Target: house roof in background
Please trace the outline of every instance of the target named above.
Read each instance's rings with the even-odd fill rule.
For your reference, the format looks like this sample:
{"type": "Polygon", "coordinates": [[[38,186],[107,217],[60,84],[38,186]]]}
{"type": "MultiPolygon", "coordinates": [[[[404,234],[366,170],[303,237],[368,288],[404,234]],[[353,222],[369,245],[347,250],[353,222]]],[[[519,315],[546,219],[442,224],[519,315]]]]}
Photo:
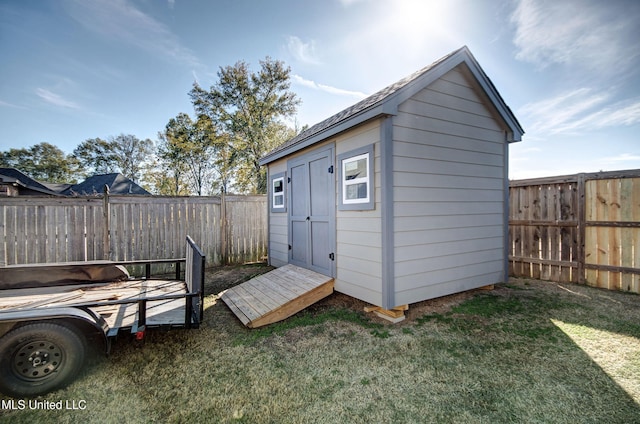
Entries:
{"type": "Polygon", "coordinates": [[[24,189],[26,189],[48,195],[60,195],[59,192],[55,191],[34,179],[28,176],[17,169],[13,168],[0,168],[0,182],[17,184],[24,189]]]}
{"type": "Polygon", "coordinates": [[[40,181],[40,185],[41,184],[53,191],[57,193],[61,193],[65,190],[73,185],[74,184],[66,183],[52,183],[48,182],[40,181]]]}
{"type": "Polygon", "coordinates": [[[316,143],[366,121],[385,114],[392,115],[396,114],[398,105],[408,98],[460,64],[465,63],[499,113],[502,118],[510,129],[512,134],[512,141],[519,141],[524,132],[515,116],[500,95],[491,81],[484,72],[467,47],[463,46],[429,65],[371,95],[363,100],[314,125],[271,151],[260,160],[260,164],[264,165],[316,143]]]}
{"type": "Polygon", "coordinates": [[[61,192],[66,195],[90,195],[103,194],[105,186],[109,187],[109,193],[114,195],[119,194],[152,195],[150,193],[128,178],[121,174],[117,173],[111,173],[91,176],[81,183],[73,185],[61,192]]]}
{"type": "Polygon", "coordinates": [[[139,195],[152,195],[150,193],[128,178],[121,174],[117,173],[94,175],[77,184],[40,182],[32,178],[15,168],[0,168],[0,182],[16,184],[20,187],[22,191],[27,190],[31,192],[57,196],[80,196],[95,195],[104,193],[104,187],[108,185],[110,194],[119,195],[126,195],[130,194],[139,195]]]}

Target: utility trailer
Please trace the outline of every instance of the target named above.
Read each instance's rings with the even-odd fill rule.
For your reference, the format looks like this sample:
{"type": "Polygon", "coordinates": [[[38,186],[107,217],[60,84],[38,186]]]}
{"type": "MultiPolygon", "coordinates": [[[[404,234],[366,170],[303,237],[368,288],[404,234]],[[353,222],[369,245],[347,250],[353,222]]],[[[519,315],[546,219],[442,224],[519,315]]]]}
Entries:
{"type": "Polygon", "coordinates": [[[203,310],[205,257],[193,240],[187,235],[186,258],[137,261],[97,261],[48,264],[16,265],[0,268],[0,392],[17,398],[37,396],[62,387],[71,381],[83,366],[88,349],[96,339],[100,340],[106,354],[110,351],[112,340],[118,335],[129,334],[142,341],[147,329],[198,328],[203,318],[203,310]],[[175,280],[151,279],[151,265],[175,263],[175,280]],[[146,277],[137,279],[128,277],[124,265],[144,265],[146,277]],[[118,276],[124,270],[125,277],[115,281],[104,281],[118,276]],[[181,264],[185,264],[182,280],[181,264]],[[39,276],[35,282],[29,275],[39,276]]]}

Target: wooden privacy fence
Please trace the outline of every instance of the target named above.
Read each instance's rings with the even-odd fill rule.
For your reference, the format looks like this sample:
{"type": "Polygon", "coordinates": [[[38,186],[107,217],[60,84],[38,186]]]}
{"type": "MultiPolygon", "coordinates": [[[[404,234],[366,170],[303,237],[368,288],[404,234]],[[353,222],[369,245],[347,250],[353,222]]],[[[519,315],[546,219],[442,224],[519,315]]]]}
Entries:
{"type": "Polygon", "coordinates": [[[510,274],[514,276],[536,278],[560,282],[584,283],[598,287],[640,293],[640,170],[588,173],[557,177],[510,181],[510,209],[509,224],[510,246],[510,274]]]}
{"type": "Polygon", "coordinates": [[[129,260],[176,258],[185,257],[185,236],[190,235],[206,255],[207,264],[240,263],[263,260],[267,253],[267,213],[265,196],[179,197],[112,196],[73,198],[39,197],[12,197],[0,198],[0,265],[77,261],[107,259],[122,261],[129,260]]]}

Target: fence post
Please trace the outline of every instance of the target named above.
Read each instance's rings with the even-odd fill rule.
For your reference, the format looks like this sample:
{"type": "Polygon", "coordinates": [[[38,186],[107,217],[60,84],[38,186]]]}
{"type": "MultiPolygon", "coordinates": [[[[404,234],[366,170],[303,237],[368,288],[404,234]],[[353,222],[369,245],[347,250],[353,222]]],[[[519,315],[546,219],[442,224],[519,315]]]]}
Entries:
{"type": "Polygon", "coordinates": [[[585,259],[586,227],[586,187],[585,189],[586,180],[584,172],[577,175],[578,206],[577,221],[578,226],[577,231],[577,268],[578,278],[577,280],[579,284],[584,284],[586,281],[585,265],[586,257],[585,259]]]}
{"type": "Polygon", "coordinates": [[[103,205],[104,226],[103,229],[103,248],[104,252],[103,255],[105,260],[110,260],[111,256],[110,247],[111,246],[110,239],[110,210],[109,193],[109,189],[106,184],[104,188],[103,205]]]}
{"type": "Polygon", "coordinates": [[[220,229],[221,251],[221,264],[226,266],[228,255],[227,236],[227,232],[228,224],[227,226],[226,207],[226,197],[224,191],[219,198],[221,198],[220,207],[220,229]]]}

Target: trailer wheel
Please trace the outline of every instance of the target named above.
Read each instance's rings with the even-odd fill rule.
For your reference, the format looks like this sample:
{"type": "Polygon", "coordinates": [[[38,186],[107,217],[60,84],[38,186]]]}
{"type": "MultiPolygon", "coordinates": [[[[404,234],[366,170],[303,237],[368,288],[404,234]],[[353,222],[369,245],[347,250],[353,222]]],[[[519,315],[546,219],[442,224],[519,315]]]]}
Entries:
{"type": "Polygon", "coordinates": [[[61,387],[69,383],[78,373],[84,364],[86,347],[83,340],[74,329],[60,324],[39,322],[22,326],[9,332],[0,339],[0,392],[17,398],[40,395],[61,387]]]}

